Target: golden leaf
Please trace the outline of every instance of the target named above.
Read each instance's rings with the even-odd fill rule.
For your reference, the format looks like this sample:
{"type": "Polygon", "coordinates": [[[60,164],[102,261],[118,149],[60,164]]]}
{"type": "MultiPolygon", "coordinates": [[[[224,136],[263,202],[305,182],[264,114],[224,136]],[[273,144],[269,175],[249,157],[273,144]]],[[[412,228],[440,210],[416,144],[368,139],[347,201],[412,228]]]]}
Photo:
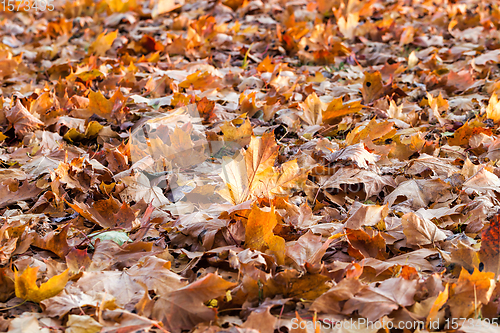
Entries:
{"type": "Polygon", "coordinates": [[[273,230],[278,223],[274,207],[269,210],[262,210],[255,205],[253,205],[252,210],[249,215],[246,227],[245,242],[246,247],[262,251],[268,250],[276,256],[278,264],[284,264],[285,252],[285,240],[281,237],[274,235],[273,230]]]}
{"type": "Polygon", "coordinates": [[[16,271],[15,274],[15,293],[18,298],[39,303],[43,300],[53,297],[63,290],[69,278],[69,269],[67,269],[59,275],[54,276],[44,283],[43,282],[39,288],[36,283],[37,274],[39,267],[27,267],[21,275],[16,271]]]}
{"type": "Polygon", "coordinates": [[[109,49],[111,49],[111,47],[114,41],[117,37],[118,36],[118,32],[117,30],[107,34],[104,32],[99,35],[94,42],[90,45],[89,50],[89,54],[94,54],[99,57],[104,56],[109,49]]]}

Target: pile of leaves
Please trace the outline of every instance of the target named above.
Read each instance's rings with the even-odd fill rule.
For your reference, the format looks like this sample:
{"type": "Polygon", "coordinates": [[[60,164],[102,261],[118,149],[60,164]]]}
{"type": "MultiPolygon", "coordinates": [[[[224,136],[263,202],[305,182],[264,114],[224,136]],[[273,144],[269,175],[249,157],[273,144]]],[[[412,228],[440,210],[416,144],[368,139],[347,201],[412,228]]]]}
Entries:
{"type": "MultiPolygon", "coordinates": [[[[405,332],[422,331],[498,332],[496,321],[500,312],[500,220],[498,212],[500,189],[500,101],[500,6],[493,0],[386,1],[368,0],[242,0],[202,1],[79,0],[54,2],[54,11],[2,11],[0,20],[0,164],[0,332],[266,332],[313,332],[310,322],[383,322],[405,332]],[[216,207],[196,206],[192,213],[176,214],[169,209],[172,199],[167,189],[138,169],[135,157],[143,150],[131,141],[131,134],[152,119],[194,104],[211,141],[236,146],[240,159],[226,165],[230,173],[220,194],[226,202],[216,207]]],[[[170,132],[172,145],[193,146],[188,127],[170,132]]],[[[360,328],[337,328],[337,332],[358,332],[360,328]]],[[[197,196],[215,195],[200,187],[197,196]]],[[[156,145],[160,152],[168,151],[165,142],[156,145]]],[[[381,328],[367,327],[362,332],[376,332],[381,328]]]]}

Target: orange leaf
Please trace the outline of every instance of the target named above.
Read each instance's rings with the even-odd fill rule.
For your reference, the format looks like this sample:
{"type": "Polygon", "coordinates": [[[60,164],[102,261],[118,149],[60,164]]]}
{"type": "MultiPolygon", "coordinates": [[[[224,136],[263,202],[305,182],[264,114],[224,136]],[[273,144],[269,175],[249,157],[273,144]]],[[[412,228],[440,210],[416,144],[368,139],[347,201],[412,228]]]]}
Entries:
{"type": "Polygon", "coordinates": [[[437,318],[438,313],[442,306],[447,302],[449,293],[449,285],[447,284],[444,291],[439,293],[439,294],[433,304],[430,311],[428,316],[427,317],[427,324],[433,321],[437,318]]]}
{"type": "Polygon", "coordinates": [[[344,104],[342,96],[332,100],[324,111],[322,116],[324,122],[328,122],[337,118],[342,117],[349,114],[359,112],[364,106],[362,105],[360,100],[351,102],[344,104]]]}
{"type": "Polygon", "coordinates": [[[63,290],[69,278],[69,269],[67,269],[62,273],[51,278],[47,282],[43,283],[39,288],[36,283],[37,274],[39,267],[28,267],[20,276],[16,270],[15,275],[15,293],[18,298],[39,303],[43,300],[53,297],[63,290]]]}
{"type": "Polygon", "coordinates": [[[275,64],[272,64],[272,61],[268,55],[257,67],[257,70],[260,72],[273,72],[275,67],[275,64]]]}
{"type": "Polygon", "coordinates": [[[496,215],[493,220],[491,224],[487,229],[483,231],[481,239],[481,247],[479,253],[479,257],[480,261],[484,264],[484,270],[489,272],[493,272],[497,277],[500,273],[500,215],[496,215]]]}
{"type": "Polygon", "coordinates": [[[285,256],[285,241],[283,238],[274,235],[273,230],[278,223],[274,207],[269,210],[262,210],[255,205],[254,204],[250,213],[246,227],[245,242],[246,247],[262,251],[268,250],[276,256],[278,264],[283,264],[285,256]]]}
{"type": "Polygon", "coordinates": [[[483,133],[489,136],[493,135],[491,129],[484,128],[482,123],[478,121],[474,121],[470,122],[467,122],[462,126],[456,130],[453,137],[448,139],[449,145],[456,146],[466,145],[469,143],[469,139],[473,136],[477,134],[483,133]]]}
{"type": "Polygon", "coordinates": [[[99,57],[105,55],[106,53],[111,47],[114,41],[117,37],[118,36],[118,32],[117,30],[115,31],[107,34],[104,32],[99,35],[94,42],[90,45],[89,50],[89,54],[94,54],[99,57]]]}

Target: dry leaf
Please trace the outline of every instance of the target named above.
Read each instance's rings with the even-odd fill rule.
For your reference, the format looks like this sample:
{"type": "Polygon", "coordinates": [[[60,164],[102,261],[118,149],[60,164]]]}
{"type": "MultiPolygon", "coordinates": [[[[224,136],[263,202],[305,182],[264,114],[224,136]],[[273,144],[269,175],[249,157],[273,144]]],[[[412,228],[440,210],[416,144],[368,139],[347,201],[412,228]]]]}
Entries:
{"type": "Polygon", "coordinates": [[[27,267],[22,274],[15,272],[15,290],[16,296],[22,299],[39,303],[44,300],[55,296],[63,290],[69,278],[69,269],[58,275],[54,276],[44,283],[39,286],[36,283],[39,267],[27,267]]]}

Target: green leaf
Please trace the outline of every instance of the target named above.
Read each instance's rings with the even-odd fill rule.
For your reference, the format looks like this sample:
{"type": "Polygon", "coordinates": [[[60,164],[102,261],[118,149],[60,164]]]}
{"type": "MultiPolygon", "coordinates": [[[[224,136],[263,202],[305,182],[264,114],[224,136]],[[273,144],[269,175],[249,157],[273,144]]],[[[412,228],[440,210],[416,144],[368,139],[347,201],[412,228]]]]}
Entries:
{"type": "Polygon", "coordinates": [[[128,236],[126,232],[122,231],[108,231],[102,233],[91,235],[89,236],[93,239],[98,239],[102,241],[106,240],[110,240],[113,241],[119,245],[122,245],[127,242],[132,242],[132,241],[128,236]]]}

